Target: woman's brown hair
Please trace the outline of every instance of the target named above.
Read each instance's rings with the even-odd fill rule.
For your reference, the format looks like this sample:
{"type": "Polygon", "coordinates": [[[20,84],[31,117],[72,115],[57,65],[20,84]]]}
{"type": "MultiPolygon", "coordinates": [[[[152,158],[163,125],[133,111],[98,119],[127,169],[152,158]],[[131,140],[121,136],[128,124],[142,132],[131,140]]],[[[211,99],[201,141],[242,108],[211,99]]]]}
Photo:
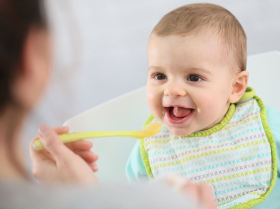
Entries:
{"type": "MultiPolygon", "coordinates": [[[[18,73],[24,45],[27,35],[30,29],[35,27],[40,28],[46,28],[46,20],[44,17],[44,11],[42,2],[39,0],[0,0],[0,118],[8,105],[13,105],[20,109],[23,107],[14,100],[11,90],[11,86],[13,85],[15,77],[18,73]]],[[[14,128],[20,122],[15,119],[14,124],[10,124],[10,130],[7,130],[9,134],[6,138],[5,144],[7,144],[9,157],[10,161],[21,174],[26,177],[27,176],[24,169],[18,161],[13,150],[14,138],[13,136],[14,128]]]]}

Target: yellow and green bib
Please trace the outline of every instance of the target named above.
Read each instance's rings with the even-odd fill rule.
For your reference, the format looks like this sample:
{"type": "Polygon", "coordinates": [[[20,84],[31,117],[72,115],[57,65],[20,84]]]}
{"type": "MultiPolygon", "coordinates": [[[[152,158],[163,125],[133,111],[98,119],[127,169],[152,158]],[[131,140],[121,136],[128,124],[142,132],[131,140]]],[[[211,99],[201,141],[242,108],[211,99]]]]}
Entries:
{"type": "MultiPolygon", "coordinates": [[[[141,154],[147,173],[150,178],[157,177],[168,173],[172,173],[187,177],[197,184],[209,183],[215,191],[215,200],[220,208],[250,208],[262,202],[270,193],[275,183],[277,176],[276,150],[272,133],[266,118],[265,106],[260,98],[254,95],[255,93],[252,88],[247,88],[246,92],[237,104],[231,104],[227,114],[223,120],[217,125],[210,129],[205,131],[193,133],[187,136],[174,136],[164,125],[159,133],[153,137],[145,138],[140,140],[140,148],[141,154]]],[[[144,126],[157,120],[151,115],[144,126]]]]}

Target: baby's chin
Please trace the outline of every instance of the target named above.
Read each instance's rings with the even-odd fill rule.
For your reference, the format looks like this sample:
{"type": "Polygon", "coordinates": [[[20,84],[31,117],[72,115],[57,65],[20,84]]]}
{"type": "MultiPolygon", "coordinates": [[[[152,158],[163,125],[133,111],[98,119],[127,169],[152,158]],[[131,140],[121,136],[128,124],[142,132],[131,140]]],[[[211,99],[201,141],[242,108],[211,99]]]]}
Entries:
{"type": "Polygon", "coordinates": [[[196,132],[190,129],[191,128],[181,127],[170,127],[167,125],[166,125],[169,131],[176,136],[187,136],[194,132],[196,132]]]}

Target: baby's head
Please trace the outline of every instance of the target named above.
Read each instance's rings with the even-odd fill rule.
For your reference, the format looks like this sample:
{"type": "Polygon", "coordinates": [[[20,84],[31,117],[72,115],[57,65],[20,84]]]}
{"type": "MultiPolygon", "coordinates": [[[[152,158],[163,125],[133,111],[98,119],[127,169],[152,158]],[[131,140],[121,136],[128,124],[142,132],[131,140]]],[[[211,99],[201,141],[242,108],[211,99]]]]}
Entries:
{"type": "Polygon", "coordinates": [[[149,106],[152,113],[160,122],[164,123],[173,134],[183,136],[199,131],[208,129],[219,123],[227,113],[230,103],[235,103],[241,98],[246,89],[249,74],[246,70],[247,49],[246,44],[246,36],[242,27],[236,18],[227,10],[219,6],[211,4],[191,4],[176,9],[165,15],[155,27],[151,34],[148,45],[148,53],[149,65],[147,87],[147,97],[149,106]]]}

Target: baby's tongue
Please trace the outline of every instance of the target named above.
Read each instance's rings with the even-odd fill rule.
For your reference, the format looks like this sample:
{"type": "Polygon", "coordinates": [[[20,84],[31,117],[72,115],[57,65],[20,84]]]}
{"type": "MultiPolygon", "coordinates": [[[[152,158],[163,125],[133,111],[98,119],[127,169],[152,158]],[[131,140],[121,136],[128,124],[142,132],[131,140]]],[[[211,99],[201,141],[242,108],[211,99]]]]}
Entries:
{"type": "Polygon", "coordinates": [[[188,116],[191,112],[191,109],[187,108],[179,107],[174,107],[173,110],[173,114],[177,117],[184,117],[188,116]]]}

